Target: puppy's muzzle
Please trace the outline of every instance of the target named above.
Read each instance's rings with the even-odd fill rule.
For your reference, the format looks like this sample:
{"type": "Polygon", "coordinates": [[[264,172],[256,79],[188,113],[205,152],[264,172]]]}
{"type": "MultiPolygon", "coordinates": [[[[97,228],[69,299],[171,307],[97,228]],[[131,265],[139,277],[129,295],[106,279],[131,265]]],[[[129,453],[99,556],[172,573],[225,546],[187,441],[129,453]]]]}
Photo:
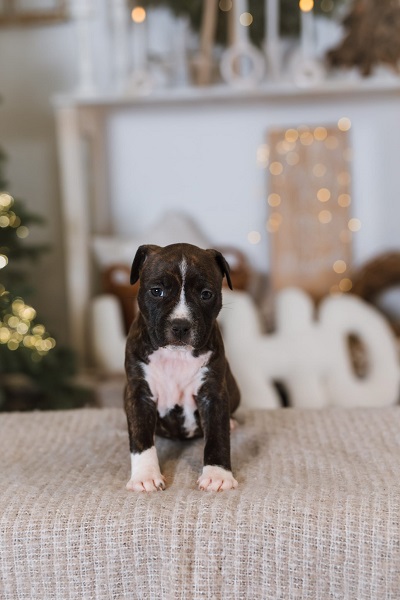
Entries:
{"type": "Polygon", "coordinates": [[[188,343],[190,341],[191,333],[191,324],[189,320],[185,319],[173,319],[170,324],[170,334],[173,342],[184,344],[188,343]]]}

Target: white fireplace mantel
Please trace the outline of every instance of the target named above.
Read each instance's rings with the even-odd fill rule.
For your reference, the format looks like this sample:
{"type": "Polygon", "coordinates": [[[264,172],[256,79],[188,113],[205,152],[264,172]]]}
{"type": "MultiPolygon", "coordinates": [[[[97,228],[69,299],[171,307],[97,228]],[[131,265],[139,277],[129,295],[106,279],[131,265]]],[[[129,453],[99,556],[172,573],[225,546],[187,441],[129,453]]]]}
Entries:
{"type": "MultiPolygon", "coordinates": [[[[149,122],[146,131],[150,132],[156,114],[158,127],[162,121],[168,124],[163,137],[173,137],[176,128],[180,139],[187,135],[193,145],[209,122],[208,137],[202,140],[204,154],[195,157],[196,168],[208,169],[207,160],[213,160],[212,151],[222,153],[218,145],[226,134],[239,124],[238,133],[241,137],[236,154],[228,146],[226,160],[230,162],[229,177],[213,182],[218,198],[229,196],[236,209],[240,211],[240,197],[250,196],[250,189],[265,187],[265,176],[253,162],[257,146],[263,141],[267,127],[308,122],[332,121],[345,114],[351,118],[354,125],[354,148],[361,153],[370,136],[374,142],[386,139],[382,129],[400,130],[400,78],[388,77],[380,79],[331,79],[313,88],[299,88],[289,83],[268,84],[253,90],[237,90],[221,85],[205,88],[188,88],[159,91],[147,96],[128,97],[103,94],[90,96],[58,95],[53,100],[56,122],[66,253],[66,269],[70,340],[83,362],[88,355],[87,341],[87,310],[95,288],[91,265],[90,237],[96,233],[121,233],[118,226],[129,220],[138,222],[139,228],[146,220],[143,207],[136,213],[133,198],[138,197],[136,208],[143,205],[140,195],[132,192],[130,173],[123,171],[125,154],[130,152],[132,164],[137,167],[138,189],[142,189],[149,181],[153,199],[157,198],[156,179],[174,191],[174,172],[166,166],[155,178],[146,162],[138,168],[141,158],[138,148],[146,146],[147,140],[137,133],[138,123],[149,122]],[[120,200],[119,216],[115,217],[113,203],[115,195],[120,200]],[[240,161],[249,154],[251,166],[246,171],[240,161]],[[132,213],[122,214],[128,205],[132,213]],[[124,151],[120,148],[123,139],[124,151]]],[[[361,198],[374,193],[374,181],[370,172],[370,159],[365,152],[354,165],[357,190],[361,198]]],[[[399,168],[388,177],[386,168],[382,167],[376,187],[387,197],[396,186],[400,189],[399,168]]],[[[262,219],[265,204],[249,201],[244,209],[250,223],[262,219]]],[[[231,243],[243,244],[238,223],[224,223],[232,236],[231,243]]],[[[383,231],[374,230],[367,222],[366,227],[373,249],[379,247],[378,237],[383,231]]],[[[186,163],[182,145],[181,151],[186,180],[190,182],[190,163],[186,163]]],[[[390,149],[390,156],[397,152],[400,157],[400,142],[395,139],[390,149]]],[[[168,149],[161,140],[164,162],[169,160],[168,149]]],[[[370,150],[379,162],[379,150],[371,144],[370,150]]],[[[181,159],[175,154],[169,158],[175,163],[181,159]]],[[[194,190],[193,208],[199,201],[194,190]]],[[[360,203],[359,210],[365,213],[365,206],[360,203]]],[[[212,236],[214,223],[208,223],[212,236]]],[[[377,209],[371,207],[371,214],[377,214],[377,209]]],[[[158,209],[153,201],[152,212],[158,209]]],[[[380,221],[375,227],[383,229],[380,221]]],[[[264,246],[258,253],[267,252],[264,246]]],[[[248,248],[249,252],[256,252],[255,248],[248,248]]]]}

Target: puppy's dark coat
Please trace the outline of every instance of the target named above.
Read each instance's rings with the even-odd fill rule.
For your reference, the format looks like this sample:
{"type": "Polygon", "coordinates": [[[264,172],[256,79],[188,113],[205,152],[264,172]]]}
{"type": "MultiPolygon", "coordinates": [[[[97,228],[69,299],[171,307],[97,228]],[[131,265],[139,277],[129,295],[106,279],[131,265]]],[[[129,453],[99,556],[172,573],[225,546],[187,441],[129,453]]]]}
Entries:
{"type": "Polygon", "coordinates": [[[139,313],[132,325],[127,340],[125,365],[127,377],[125,404],[129,432],[132,472],[127,488],[136,491],[164,489],[165,485],[159,467],[154,441],[155,434],[181,439],[204,435],[205,440],[203,472],[198,481],[200,489],[217,490],[229,489],[238,486],[231,472],[230,451],[230,416],[239,404],[240,394],[225,357],[222,338],[216,319],[222,305],[221,286],[225,275],[231,288],[229,267],[222,254],[214,250],[203,250],[188,244],[174,244],[164,248],[148,245],[139,247],[132,265],[131,284],[141,278],[138,297],[139,313]]]}

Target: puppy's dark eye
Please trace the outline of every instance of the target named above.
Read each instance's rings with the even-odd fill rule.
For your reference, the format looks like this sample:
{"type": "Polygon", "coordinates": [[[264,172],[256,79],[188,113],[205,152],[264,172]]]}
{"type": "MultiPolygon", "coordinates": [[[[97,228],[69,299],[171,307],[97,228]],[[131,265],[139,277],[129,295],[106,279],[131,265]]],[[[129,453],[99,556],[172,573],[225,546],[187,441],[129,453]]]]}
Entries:
{"type": "Polygon", "coordinates": [[[161,288],[154,287],[156,288],[151,288],[151,294],[155,297],[163,297],[164,295],[164,290],[161,288]]]}
{"type": "Polygon", "coordinates": [[[201,299],[204,300],[210,300],[213,296],[212,292],[209,290],[203,290],[201,293],[201,299]]]}

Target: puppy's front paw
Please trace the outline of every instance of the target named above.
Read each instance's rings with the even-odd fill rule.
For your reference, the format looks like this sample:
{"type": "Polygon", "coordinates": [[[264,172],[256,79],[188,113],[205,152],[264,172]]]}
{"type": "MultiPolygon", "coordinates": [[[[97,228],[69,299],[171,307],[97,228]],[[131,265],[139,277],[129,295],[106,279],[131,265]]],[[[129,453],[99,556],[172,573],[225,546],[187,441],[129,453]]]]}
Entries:
{"type": "Polygon", "coordinates": [[[130,491],[145,492],[161,491],[165,489],[165,478],[160,474],[143,473],[142,475],[136,475],[131,477],[126,486],[126,489],[130,491]]]}
{"type": "Polygon", "coordinates": [[[238,482],[234,478],[231,471],[228,471],[220,467],[208,465],[203,468],[203,472],[197,482],[200,490],[207,491],[221,491],[233,489],[238,486],[238,482]]]}
{"type": "Polygon", "coordinates": [[[165,488],[165,479],[161,474],[155,446],[153,446],[140,453],[131,453],[131,478],[125,487],[130,491],[149,492],[164,490],[165,488]]]}

